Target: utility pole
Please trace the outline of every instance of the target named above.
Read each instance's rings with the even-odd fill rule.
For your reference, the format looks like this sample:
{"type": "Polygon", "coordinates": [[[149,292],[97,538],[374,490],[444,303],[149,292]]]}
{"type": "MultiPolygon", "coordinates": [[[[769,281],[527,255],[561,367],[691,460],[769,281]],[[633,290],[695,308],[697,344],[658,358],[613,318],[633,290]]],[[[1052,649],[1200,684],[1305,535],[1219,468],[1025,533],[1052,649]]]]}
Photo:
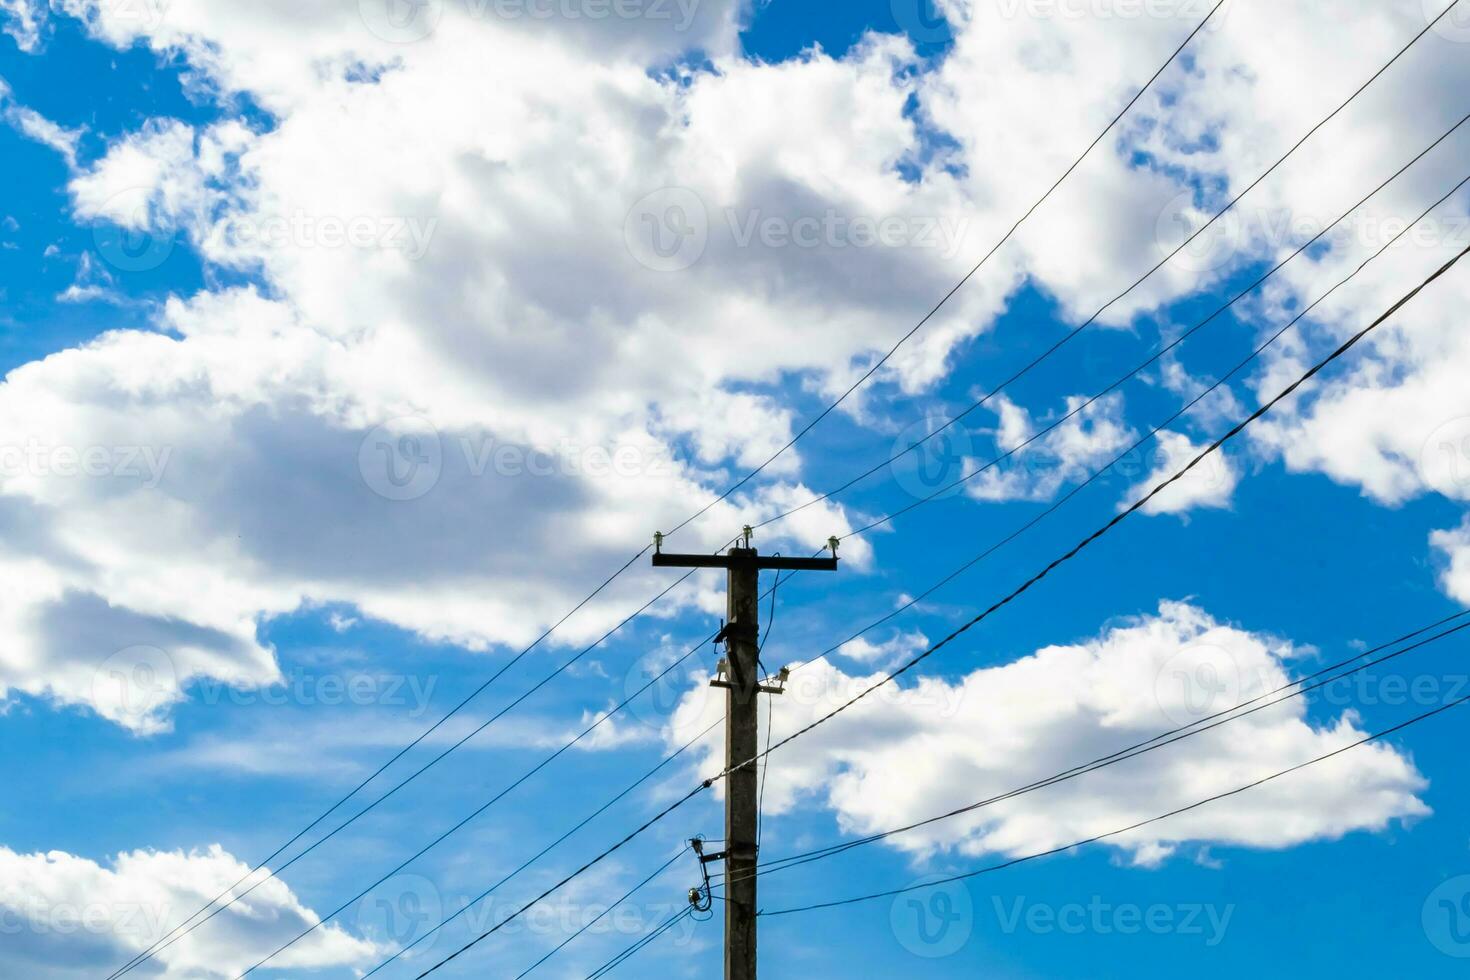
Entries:
{"type": "Polygon", "coordinates": [[[706,862],[724,859],[726,876],[724,980],[755,980],[757,965],[758,772],[758,765],[743,765],[759,755],[758,694],[780,694],[782,687],[762,685],[759,662],[759,571],[837,570],[837,538],[829,541],[833,557],[808,559],[762,556],[750,545],[751,527],[744,528],[743,547],[732,547],[725,555],[681,555],[661,553],[662,534],[655,535],[656,552],[652,560],[654,567],[723,568],[728,572],[727,619],[716,639],[725,641],[729,657],[721,662],[719,675],[710,685],[726,689],[726,767],[733,770],[726,779],[725,851],[700,858],[706,862]]]}

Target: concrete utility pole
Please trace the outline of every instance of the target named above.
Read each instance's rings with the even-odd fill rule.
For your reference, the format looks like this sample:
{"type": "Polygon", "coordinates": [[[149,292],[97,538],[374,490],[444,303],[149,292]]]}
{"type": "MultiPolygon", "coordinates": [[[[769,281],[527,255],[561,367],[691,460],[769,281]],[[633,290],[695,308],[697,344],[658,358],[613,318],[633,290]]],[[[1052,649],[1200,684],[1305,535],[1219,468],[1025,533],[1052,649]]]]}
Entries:
{"type": "MultiPolygon", "coordinates": [[[[678,555],[661,553],[662,535],[654,536],[658,549],[652,559],[655,567],[725,568],[728,572],[727,619],[717,638],[725,641],[729,657],[720,663],[720,675],[710,684],[726,689],[726,768],[738,767],[759,755],[758,695],[762,693],[780,694],[781,687],[762,686],[758,661],[759,639],[759,571],[837,570],[836,539],[830,541],[833,557],[813,559],[762,557],[750,545],[751,528],[746,527],[743,536],[744,547],[733,547],[724,555],[678,555]]],[[[706,861],[724,859],[726,876],[724,980],[755,980],[757,968],[757,895],[758,765],[746,765],[726,777],[725,851],[701,858],[706,861]]]]}

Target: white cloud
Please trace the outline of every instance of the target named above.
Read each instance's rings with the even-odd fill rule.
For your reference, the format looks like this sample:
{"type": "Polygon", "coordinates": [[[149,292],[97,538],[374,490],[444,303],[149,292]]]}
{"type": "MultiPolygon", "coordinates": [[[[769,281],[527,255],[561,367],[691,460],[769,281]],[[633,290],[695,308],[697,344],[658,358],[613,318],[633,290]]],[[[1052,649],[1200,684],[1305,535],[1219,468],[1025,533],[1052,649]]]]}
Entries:
{"type": "Polygon", "coordinates": [[[879,666],[890,666],[908,659],[929,646],[930,640],[920,631],[903,631],[899,630],[886,640],[874,641],[862,636],[842,645],[837,652],[843,656],[861,663],[879,666]]]}
{"type": "MultiPolygon", "coordinates": [[[[1067,483],[1080,482],[1108,463],[1135,441],[1137,434],[1126,424],[1123,395],[1114,392],[1084,407],[1086,396],[1069,396],[1064,414],[1072,416],[1042,437],[1000,463],[980,473],[966,484],[966,494],[983,501],[1049,500],[1067,483]]],[[[992,403],[1002,425],[996,441],[1002,450],[1011,451],[1031,437],[1037,428],[1025,410],[1001,394],[992,403]]],[[[966,460],[966,472],[976,472],[988,463],[988,459],[966,460]]]]}
{"type": "Polygon", "coordinates": [[[13,39],[21,50],[30,53],[36,52],[40,48],[41,31],[46,19],[47,9],[44,0],[0,0],[0,22],[3,22],[3,31],[13,39]]]}
{"type": "Polygon", "coordinates": [[[1430,537],[1432,547],[1441,553],[1448,562],[1442,577],[1442,584],[1446,593],[1461,603],[1470,603],[1470,517],[1456,529],[1436,531],[1430,537]]]}
{"type": "MultiPolygon", "coordinates": [[[[244,876],[250,868],[216,846],[202,852],[124,852],[107,866],[63,852],[20,854],[0,846],[0,913],[5,919],[6,942],[0,945],[0,973],[44,980],[77,980],[116,968],[163,936],[173,925],[244,876]]],[[[237,975],[264,954],[320,920],[283,883],[272,878],[253,891],[248,898],[211,919],[210,927],[190,933],[158,953],[147,972],[169,980],[227,978],[237,975]]],[[[353,936],[334,924],[319,928],[274,962],[279,968],[307,970],[364,965],[389,949],[353,936]]]]}
{"type": "MultiPolygon", "coordinates": [[[[866,836],[1002,793],[1131,745],[1284,685],[1295,651],[1290,643],[1218,622],[1195,606],[1164,602],[1158,615],[1125,622],[1082,644],[1051,646],[1005,666],[977,669],[953,683],[933,677],[884,688],[772,757],[766,792],[767,812],[786,812],[805,799],[832,808],[845,834],[866,836]]],[[[1318,727],[1307,720],[1304,700],[1294,699],[1130,761],[892,839],[890,844],[916,856],[951,850],[967,856],[1027,854],[1112,831],[1317,757],[1363,737],[1349,714],[1318,727]]],[[[1154,863],[1184,844],[1280,848],[1386,826],[1430,812],[1417,796],[1427,785],[1406,756],[1387,744],[1365,746],[1215,807],[1203,808],[1110,842],[1139,863],[1154,863]]],[[[814,661],[795,673],[783,696],[773,699],[776,738],[826,714],[879,678],[847,675],[825,661],[814,661]]],[[[678,745],[724,709],[702,690],[689,693],[665,736],[678,745]]],[[[707,745],[702,770],[717,771],[718,741],[707,745]]]]}
{"type": "MultiPolygon", "coordinates": [[[[1141,510],[1148,515],[1181,514],[1195,508],[1227,508],[1239,480],[1235,465],[1222,449],[1203,458],[1199,464],[1148,502],[1141,510]]],[[[1204,448],[1204,444],[1196,445],[1187,435],[1161,430],[1156,437],[1159,454],[1156,467],[1150,475],[1127,492],[1119,507],[1126,508],[1185,468],[1204,448]]]]}
{"type": "MultiPolygon", "coordinates": [[[[1187,32],[1188,18],[1000,18],[988,7],[951,6],[964,28],[953,52],[935,67],[919,64],[905,39],[871,36],[841,60],[816,52],[775,65],[737,57],[738,3],[702,3],[694,23],[571,23],[482,16],[457,3],[417,41],[386,36],[369,3],[329,0],[283,16],[279,5],[197,0],[119,4],[64,0],[101,40],[180,55],[199,94],[247,92],[276,117],[269,130],[231,121],[203,130],[164,118],[123,136],[70,184],[79,217],[118,225],[166,255],[179,233],[217,270],[258,275],[262,290],[212,288],[167,303],[156,332],[119,332],[16,370],[0,388],[0,423],[44,456],[0,471],[0,526],[11,530],[0,619],[16,640],[0,653],[0,686],[92,706],[142,731],[157,731],[193,677],[269,684],[277,670],[257,631],[262,621],[310,603],[337,603],[432,638],[480,648],[528,642],[653,533],[703,506],[734,472],[781,444],[797,422],[775,391],[792,383],[820,393],[841,390],[961,276],[1187,32]],[[139,709],[93,693],[99,664],[135,644],[162,648],[175,668],[139,709]],[[100,459],[103,478],[61,475],[57,451],[100,459]],[[711,53],[712,68],[659,71],[694,49],[711,53]],[[123,452],[167,465],[121,477],[123,452]],[[943,128],[958,146],[935,150],[923,128],[943,128]],[[625,449],[632,472],[599,475],[625,449]],[[520,459],[502,471],[497,450],[520,459]]],[[[1158,253],[1160,218],[1193,178],[1217,176],[1239,187],[1419,17],[1417,1],[1337,9],[1243,10],[1201,40],[1192,72],[1174,71],[1008,248],[896,357],[883,379],[915,392],[945,376],[958,344],[989,328],[1027,274],[1071,313],[1090,312],[1158,253]]],[[[1411,144],[1410,117],[1381,96],[1352,114],[1356,145],[1319,139],[1261,202],[1323,208],[1411,144]]],[[[1037,478],[1004,474],[976,487],[982,499],[1041,498],[1124,434],[1120,407],[1047,442],[1057,464],[1037,478]]],[[[775,484],[713,509],[679,546],[714,548],[750,518],[810,498],[795,455],[774,469],[775,484]]],[[[566,626],[558,641],[587,642],[668,581],[641,566],[566,626]]],[[[1424,66],[1394,76],[1389,94],[1418,105],[1423,91],[1453,91],[1464,61],[1431,47],[1424,66]]],[[[829,502],[778,528],[772,547],[813,549],[851,523],[829,502]]],[[[1109,321],[1195,288],[1200,270],[1174,267],[1109,321]]],[[[659,612],[718,599],[698,585],[680,591],[659,612]]],[[[843,555],[862,568],[873,546],[855,541],[843,555]]]]}

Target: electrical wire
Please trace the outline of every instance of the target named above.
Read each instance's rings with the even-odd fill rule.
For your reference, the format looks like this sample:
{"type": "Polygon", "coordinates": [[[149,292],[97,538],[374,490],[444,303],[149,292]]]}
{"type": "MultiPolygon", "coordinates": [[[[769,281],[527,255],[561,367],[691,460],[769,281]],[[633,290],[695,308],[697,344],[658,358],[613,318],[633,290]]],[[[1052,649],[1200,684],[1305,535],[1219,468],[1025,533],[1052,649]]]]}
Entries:
{"type": "Polygon", "coordinates": [[[681,844],[679,850],[659,868],[632,888],[588,922],[579,928],[546,954],[517,976],[514,980],[522,980],[533,972],[572,942],[587,932],[606,916],[664,873],[686,853],[688,847],[681,844]]]}
{"type": "Polygon", "coordinates": [[[1335,109],[1315,125],[1284,154],[1183,242],[1125,290],[1107,302],[1085,321],[1071,330],[1046,350],[961,412],[905,449],[836,488],[753,526],[758,529],[775,523],[841,493],[892,464],[931,440],[999,395],[1098,320],[1110,309],[1141,286],[1235,207],[1242,200],[1279,168],[1317,133],[1346,109],[1438,24],[1460,0],[1454,0],[1443,12],[1335,109]]]}
{"type": "MultiPolygon", "coordinates": [[[[646,547],[631,559],[620,569],[586,598],[581,601],[576,607],[544,633],[535,642],[513,658],[484,684],[416,739],[392,757],[375,772],[301,831],[281,846],[274,852],[254,867],[243,877],[213,899],[178,926],[171,930],[161,939],[148,949],[140,953],[122,968],[112,974],[108,980],[112,980],[121,976],[148,959],[192,930],[203,923],[190,924],[198,916],[207,912],[209,913],[203,921],[207,921],[219,911],[229,907],[238,898],[233,900],[214,912],[208,912],[214,906],[223,898],[267,865],[271,861],[316,826],[324,819],[348,801],[358,792],[367,785],[409,751],[415,747],[462,709],[505,672],[539,644],[556,629],[560,627],[568,618],[583,607],[588,602],[602,591],[636,561],[648,551],[646,547]],[[175,935],[181,927],[185,930],[182,934],[175,935]]],[[[1050,196],[1060,185],[1081,163],[1118,123],[1122,118],[1172,63],[1205,26],[1223,4],[1224,0],[1220,0],[1210,11],[1202,22],[1197,26],[1180,46],[1150,79],[1148,83],[1141,89],[1116,117],[1110,122],[1108,126],[1087,149],[1023,216],[976,266],[944,298],[931,312],[927,315],[879,361],[835,402],[828,407],[792,438],[784,447],[740,481],[723,493],[720,497],[708,504],[697,513],[677,526],[672,533],[676,532],[707,512],[712,507],[722,500],[726,499],[734,492],[767,467],[808,432],[828,414],[841,404],[859,386],[875,373],[897,350],[903,344],[928,322],[969,279],[974,276],[996,251],[1005,244],[1024,223],[1050,196]]],[[[1455,0],[1422,32],[1371,78],[1346,102],[1316,126],[1294,146],[1285,156],[1259,177],[1239,195],[1226,207],[1226,211],[1233,207],[1236,203],[1262,181],[1313,135],[1338,114],[1391,66],[1411,47],[1441,19],[1448,14],[1459,0],[1455,0]]],[[[1109,308],[1139,285],[1165,264],[1180,251],[1217,221],[1224,212],[1224,210],[1199,229],[1178,249],[1126,291],[1118,297],[1111,301],[1096,313],[1093,318],[1080,326],[1039,358],[1024,369],[1021,374],[1028,372],[1033,367],[1038,364],[1078,332],[1099,317],[1109,308]]],[[[984,399],[972,406],[963,413],[951,420],[943,427],[909,448],[905,453],[917,447],[947,427],[977,408],[1001,390],[999,388],[986,395],[984,399]]],[[[327,836],[334,836],[337,832],[353,822],[364,813],[376,806],[381,801],[425,770],[419,770],[384,796],[365,809],[327,836]]],[[[765,526],[796,511],[792,511],[759,525],[765,526]]],[[[886,462],[858,479],[864,478],[882,467],[886,462]]],[[[432,766],[445,756],[441,755],[428,764],[432,766]]],[[[308,851],[328,839],[324,838],[311,846],[308,851]]],[[[818,501],[814,500],[796,509],[800,510],[818,501]]],[[[273,876],[283,868],[269,875],[254,887],[273,876]]],[[[836,493],[853,484],[850,483],[831,493],[836,493]]],[[[1009,384],[1021,375],[1017,375],[1008,381],[1002,387],[1009,384]]],[[[635,616],[641,613],[648,606],[644,606],[635,616]]],[[[820,500],[833,494],[829,494],[817,499],[820,500]]],[[[667,590],[660,595],[667,594],[667,590]]],[[[540,685],[532,691],[539,689],[540,685]]],[[[449,751],[453,751],[452,747],[449,751]]]]}
{"type": "Polygon", "coordinates": [[[558,628],[602,592],[648,552],[649,547],[645,546],[582,600],[569,612],[539,636],[536,640],[513,657],[447,713],[306,826],[211,900],[111,974],[106,980],[115,980],[149,959],[181,937],[173,935],[181,929],[192,932],[191,922],[209,910],[340,808],[394,764],[459,713],[517,663],[536,648],[558,628]]]}
{"type": "MultiPolygon", "coordinates": [[[[1470,628],[1470,623],[1463,623],[1377,659],[1364,660],[1374,654],[1399,645],[1470,614],[1470,610],[1465,610],[1253,698],[1104,756],[1014,789],[920,821],[863,837],[784,857],[764,864],[756,873],[757,877],[825,859],[1043,789],[1127,761],[1212,730],[1328,686],[1364,671],[1391,661],[1470,628]],[[1345,667],[1349,668],[1334,676],[1321,678],[1345,667]],[[1280,693],[1286,696],[1262,704],[1280,693]]],[[[748,875],[729,880],[740,881],[748,875]]]]}
{"type": "MultiPolygon", "coordinates": [[[[230,908],[269,880],[275,878],[403,789],[456,750],[487,729],[555,678],[577,663],[634,618],[668,594],[693,573],[692,569],[613,628],[489,718],[428,761],[373,801],[275,869],[266,868],[266,875],[242,891],[234,894],[234,887],[227,890],[228,900],[219,905],[219,896],[210,905],[217,905],[201,919],[188,925],[171,938],[157,945],[156,949],[119,971],[118,977],[123,976],[230,908]]],[[[312,928],[320,927],[320,919],[312,928]]],[[[428,846],[438,844],[438,839],[428,846]]]]}
{"type": "Polygon", "coordinates": [[[686,908],[670,917],[666,922],[622,952],[588,976],[585,980],[596,980],[607,975],[687,918],[692,915],[692,909],[686,908]]]}
{"type": "MultiPolygon", "coordinates": [[[[235,978],[239,980],[266,964],[364,897],[493,806],[587,737],[617,713],[653,687],[692,657],[708,643],[708,638],[695,645],[637,691],[628,696],[620,703],[601,714],[592,724],[458,822],[329,914],[322,916],[290,940],[235,978]]],[[[636,782],[603,808],[503,879],[495,888],[508,881],[637,786],[636,782]]]]}
{"type": "Polygon", "coordinates": [[[414,947],[477,905],[522,871],[600,816],[707,736],[724,720],[718,719],[673,753],[666,756],[651,770],[619,793],[555,841],[515,870],[482,892],[458,911],[440,921],[407,947],[395,953],[363,975],[363,980],[377,973],[405,954],[414,947]]]}
{"type": "Polygon", "coordinates": [[[1142,87],[1110,121],[1106,127],[1005,234],[935,306],[836,400],[826,407],[762,464],[738,481],[669,533],[676,533],[725,500],[772,464],[839,406],[889,361],[899,349],[941,311],[947,304],[1015,234],[1108,135],[1202,31],[1227,0],[1218,0],[1204,18],[1142,87]]]}
{"type": "Polygon", "coordinates": [[[1277,772],[1248,784],[1151,818],[1137,822],[1126,827],[1045,851],[1034,853],[966,873],[907,887],[803,906],[757,912],[764,917],[788,915],[852,905],[962,881],[1068,851],[1132,832],[1148,826],[1240,794],[1344,754],[1354,749],[1379,740],[1465,704],[1470,699],[1467,695],[1394,726],[1380,731],[1302,764],[1277,772]]]}
{"type": "MultiPolygon", "coordinates": [[[[769,764],[768,759],[761,769],[758,792],[757,807],[757,825],[756,844],[758,852],[763,830],[763,803],[766,780],[769,764]]],[[[757,653],[758,661],[774,625],[776,610],[776,594],[781,581],[781,574],[777,570],[771,592],[771,601],[767,625],[757,653]]],[[[773,724],[774,694],[767,692],[766,735],[765,745],[768,751],[771,743],[772,728],[773,724]]]]}
{"type": "MultiPolygon", "coordinates": [[[[883,616],[818,654],[816,659],[826,656],[904,613],[1053,514],[1118,464],[1155,438],[1159,433],[1189,412],[1241,372],[1292,328],[1355,278],[1470,182],[1470,177],[1465,177],[1397,234],[1340,280],[1305,307],[1226,373],[1202,390],[1179,409],[1043,510],[1006,536],[964,563],[924,590],[910,597],[883,616]]],[[[862,533],[887,523],[914,506],[910,505],[875,521],[853,533],[862,533]]],[[[961,477],[935,493],[942,493],[976,475],[972,473],[961,477]]],[[[803,664],[792,668],[796,672],[803,664]]]]}
{"type": "MultiPolygon", "coordinates": [[[[832,711],[781,740],[771,751],[777,750],[848,710],[874,692],[907,673],[999,610],[1003,609],[1049,576],[1055,570],[1073,559],[1192,471],[1203,461],[1336,361],[1344,356],[1361,341],[1453,268],[1470,252],[1469,246],[1452,258],[1368,325],[1350,337],[1325,358],[1317,362],[1305,373],[1190,460],[1186,465],[1115,516],[1064,554],[1051,562],[1012,591],[933,645],[832,711]]],[[[758,755],[725,769],[713,779],[718,780],[759,761],[762,756],[758,755]]]]}
{"type": "Polygon", "coordinates": [[[1193,458],[1185,466],[1005,596],[892,673],[827,714],[781,740],[767,752],[728,767],[699,784],[604,851],[524,905],[499,923],[415,978],[419,980],[435,972],[613,854],[733,772],[758,763],[765,755],[775,752],[847,710],[877,690],[910,671],[999,610],[1007,606],[1145,506],[1150,501],[1194,470],[1200,463],[1344,355],[1462,261],[1470,251],[1469,246],[1441,266],[1369,324],[1312,366],[1300,377],[1193,458]]]}

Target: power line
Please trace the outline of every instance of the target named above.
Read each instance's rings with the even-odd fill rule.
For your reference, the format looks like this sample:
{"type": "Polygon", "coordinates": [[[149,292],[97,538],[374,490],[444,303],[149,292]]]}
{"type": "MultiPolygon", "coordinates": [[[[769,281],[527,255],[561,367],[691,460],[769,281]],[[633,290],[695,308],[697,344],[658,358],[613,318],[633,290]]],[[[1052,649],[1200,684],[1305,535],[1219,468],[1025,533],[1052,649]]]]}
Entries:
{"type": "Polygon", "coordinates": [[[303,837],[414,748],[419,745],[492,685],[512,667],[538,646],[558,628],[596,597],[648,552],[649,548],[645,546],[558,621],[540,635],[536,640],[513,657],[453,708],[335,803],[231,885],[127,963],[110,974],[107,980],[115,980],[150,958],[180,937],[174,935],[212,907],[303,837]]]}
{"type": "MultiPolygon", "coordinates": [[[[968,631],[1014,601],[1141,509],[1160,494],[1192,472],[1200,463],[1349,351],[1432,284],[1444,276],[1470,252],[1469,246],[1448,261],[1366,327],[1349,338],[1325,358],[1313,365],[1308,371],[1198,454],[1185,466],[1114,517],[1008,594],[899,668],[832,711],[777,743],[772,752],[801,737],[862,701],[869,695],[905,674],[968,631]]],[[[720,772],[714,779],[723,779],[736,769],[757,763],[762,756],[756,756],[720,772]]]]}
{"type": "MultiPolygon", "coordinates": [[[[1305,307],[1230,370],[1201,391],[1187,403],[1034,517],[918,594],[907,599],[894,609],[850,636],[821,652],[817,658],[828,655],[905,612],[999,550],[1054,513],[1123,460],[1191,410],[1242,371],[1293,327],[1339,290],[1349,283],[1467,184],[1470,177],[1465,177],[1397,234],[1340,280],[1305,307]]],[[[861,533],[886,523],[914,506],[910,505],[874,522],[854,533],[861,533]]],[[[975,472],[962,476],[935,493],[942,493],[974,477],[975,472]]],[[[986,464],[986,468],[1013,454],[1015,449],[986,464]]],[[[804,664],[792,669],[798,671],[804,664]]]]}
{"type": "MultiPolygon", "coordinates": [[[[329,914],[322,916],[292,939],[246,970],[234,980],[239,980],[268,962],[367,895],[373,890],[462,828],[571,749],[607,721],[616,713],[654,686],[697,653],[710,640],[706,639],[696,645],[619,704],[600,715],[597,720],[479,807],[329,914]]],[[[641,779],[540,853],[523,864],[494,887],[498,888],[625,796],[652,774],[641,779]]],[[[685,750],[681,749],[656,767],[653,773],[685,750]]]]}
{"type": "MultiPolygon", "coordinates": [[[[208,911],[223,898],[281,853],[333,812],[405,754],[419,744],[433,732],[455,715],[507,670],[516,663],[573,614],[609,585],[615,579],[648,550],[646,547],[569,613],[544,633],[532,646],[525,649],[503,667],[484,684],[413,742],[412,742],[381,767],[371,776],[352,790],[349,794],[252,869],[242,878],[217,896],[164,937],[159,943],[139,954],[120,970],[111,975],[118,978],[235,902],[241,895],[212,912],[208,911]],[[192,925],[188,925],[201,914],[209,912],[205,919],[192,925]],[[175,936],[182,927],[186,931],[175,936]]],[[[937,312],[1024,223],[1076,168],[1198,34],[1223,3],[1223,0],[1211,10],[1202,23],[1188,37],[1149,81],[1109,124],[1108,126],[1072,165],[972,270],[924,319],[920,321],[885,357],[872,367],[862,378],[850,388],[839,400],[826,409],[800,432],[789,443],[754,471],[713,501],[673,530],[676,532],[696,519],[721,500],[725,499],[742,485],[755,476],[804,435],[844,400],[869,377],[905,342],[937,312]]],[[[905,450],[905,453],[917,447],[975,409],[982,405],[1001,390],[1018,378],[1029,371],[1087,326],[1094,322],[1109,308],[1129,293],[1159,269],[1217,221],[1227,211],[1264,180],[1313,135],[1340,113],[1390,67],[1439,20],[1432,23],[1362,86],[1345,102],[1315,126],[1288,151],[1289,152],[1238,195],[1222,211],[1194,233],[1172,253],[1158,264],[1141,279],[1103,307],[1093,317],[1075,329],[1040,357],[1033,361],[1019,373],[988,394],[964,412],[952,419],[945,426],[905,450]]],[[[318,841],[305,851],[298,855],[287,866],[355,821],[356,819],[411,781],[428,768],[434,765],[464,742],[460,742],[444,753],[437,757],[402,783],[399,784],[378,800],[343,824],[326,837],[318,841]]],[[[807,503],[795,509],[799,510],[831,496],[854,484],[855,480],[838,489],[807,503]]],[[[893,459],[881,464],[858,478],[862,479],[893,461],[893,459]]],[[[759,526],[765,526],[796,511],[789,511],[765,522],[759,526]]],[[[244,893],[246,894],[284,868],[280,869],[263,879],[244,893]]],[[[521,700],[538,689],[553,677],[558,676],[555,673],[529,692],[521,700]]],[[[1442,19],[1455,4],[1452,3],[1440,16],[1442,19]]],[[[632,619],[648,608],[651,602],[640,609],[632,619]]],[[[674,587],[671,587],[656,598],[660,598],[674,587]]],[[[675,583],[676,586],[682,582],[682,579],[675,583]]],[[[519,699],[511,707],[520,703],[519,699]]],[[[626,624],[626,620],[618,628],[626,624]]]]}
{"type": "MultiPolygon", "coordinates": [[[[240,882],[228,889],[200,911],[209,913],[191,925],[189,921],[173,930],[178,935],[156,944],[154,948],[136,958],[134,962],[118,971],[117,977],[123,976],[176,942],[207,923],[220,913],[231,907],[263,884],[280,874],[354,823],[422,775],[452,753],[488,728],[548,683],[579,661],[634,618],[665,596],[684,581],[686,575],[675,582],[617,625],[539,682],[464,736],[460,738],[366,806],[275,869],[266,868],[266,875],[238,894],[232,894],[240,882]],[[222,904],[216,904],[227,895],[231,897],[222,904]]],[[[471,699],[467,699],[437,723],[436,728],[441,725],[471,699]]],[[[256,872],[252,871],[243,878],[241,883],[256,872]]],[[[189,920],[195,919],[200,913],[196,912],[189,920]]],[[[426,732],[419,741],[428,736],[426,732]]],[[[399,753],[400,757],[408,748],[399,753]]]]}
{"type": "Polygon", "coordinates": [[[687,918],[692,915],[692,909],[686,907],[682,911],[675,913],[651,933],[633,944],[588,976],[585,980],[596,980],[607,975],[687,918]]]}
{"type": "Polygon", "coordinates": [[[1470,610],[1464,610],[1453,615],[1253,698],[1117,751],[1001,794],[981,800],[936,816],[878,833],[778,859],[761,867],[759,875],[774,873],[828,858],[1043,789],[1127,761],[1242,719],[1398,658],[1470,628],[1470,623],[1463,623],[1377,659],[1364,660],[1374,654],[1406,642],[1470,614],[1470,610]],[[1345,667],[1349,668],[1332,677],[1324,676],[1345,667]],[[1280,693],[1284,697],[1264,703],[1280,693]]]}
{"type": "Polygon", "coordinates": [[[1235,796],[1341,755],[1363,745],[1377,741],[1464,704],[1470,699],[1467,695],[1387,729],[1378,732],[1312,760],[1273,774],[1248,784],[1123,828],[1041,852],[1030,854],[998,864],[931,882],[844,899],[758,913],[766,917],[794,914],[856,904],[966,880],[1126,834],[1150,825],[1200,808],[1214,802],[1235,796]]]}
{"type": "Polygon", "coordinates": [[[1314,126],[1282,156],[1175,249],[1126,289],[1103,305],[1093,315],[968,407],[911,445],[832,490],[755,525],[757,529],[773,524],[841,493],[887,467],[944,432],[1006,390],[1087,328],[1097,322],[1107,311],[1142,285],[1203,234],[1279,168],[1319,131],[1344,111],[1436,25],[1460,0],[1455,1],[1342,103],[1314,126]]]}
{"type": "Polygon", "coordinates": [[[596,819],[703,739],[719,724],[721,719],[716,720],[674,752],[666,756],[652,769],[639,779],[627,787],[537,854],[474,898],[458,911],[442,920],[407,947],[397,952],[363,975],[363,980],[377,973],[488,897],[514,877],[596,819]]]}
{"type": "Polygon", "coordinates": [[[421,980],[442,968],[487,938],[517,919],[527,911],[628,844],[650,828],[677,810],[701,792],[711,787],[713,781],[706,781],[697,787],[667,806],[616,843],[544,891],[497,924],[417,976],[414,980],[421,980]]]}
{"type": "Polygon", "coordinates": [[[514,980],[522,980],[575,940],[587,932],[614,909],[622,905],[635,894],[662,874],[687,852],[687,846],[681,844],[679,850],[662,866],[627,892],[620,898],[611,904],[594,918],[567,937],[558,945],[517,976],[514,980]]]}
{"type": "Polygon", "coordinates": [[[1000,609],[1011,603],[1117,526],[1170,486],[1182,479],[1208,457],[1350,350],[1460,262],[1470,251],[1469,246],[1439,268],[1372,322],[1314,365],[1298,379],[1205,449],[1181,469],[1010,593],[895,671],[829,713],[783,739],[771,749],[725,769],[702,782],[613,845],[521,907],[511,915],[417,977],[421,980],[455,959],[614,853],[737,769],[756,764],[763,758],[815,729],[850,708],[873,692],[908,672],[1000,609]]]}
{"type": "MultiPolygon", "coordinates": [[[[980,466],[908,505],[850,533],[849,537],[872,530],[941,497],[956,487],[977,477],[1016,455],[1068,422],[1163,358],[1205,327],[1235,307],[1239,302],[1258,289],[1288,264],[1309,250],[1366,203],[1375,197],[1470,121],[1470,115],[1466,115],[1400,169],[1315,235],[1209,315],[1182,332],[1173,340],[1117,379],[1017,445],[980,466]]],[[[1426,211],[1416,222],[1428,215],[1426,211]]],[[[1444,202],[1442,198],[1434,207],[1444,202]]]]}
{"type": "MultiPolygon", "coordinates": [[[[776,610],[776,593],[781,581],[781,573],[777,571],[771,591],[771,601],[769,614],[764,634],[757,652],[758,661],[774,625],[776,610]]],[[[757,824],[756,843],[759,848],[763,824],[763,804],[765,785],[769,766],[767,761],[761,771],[757,803],[757,824]]],[[[767,717],[766,746],[768,750],[771,740],[773,719],[772,702],[773,694],[767,691],[767,717]]]]}
{"type": "Polygon", "coordinates": [[[1005,234],[935,306],[835,401],[829,405],[768,459],[670,532],[675,533],[705,514],[767,468],[838,407],[892,358],[896,352],[938,313],[1014,235],[1084,161],[1173,63],[1217,13],[1226,0],[1218,0],[1206,16],[1142,87],[1110,121],[1106,127],[1005,234]]]}

